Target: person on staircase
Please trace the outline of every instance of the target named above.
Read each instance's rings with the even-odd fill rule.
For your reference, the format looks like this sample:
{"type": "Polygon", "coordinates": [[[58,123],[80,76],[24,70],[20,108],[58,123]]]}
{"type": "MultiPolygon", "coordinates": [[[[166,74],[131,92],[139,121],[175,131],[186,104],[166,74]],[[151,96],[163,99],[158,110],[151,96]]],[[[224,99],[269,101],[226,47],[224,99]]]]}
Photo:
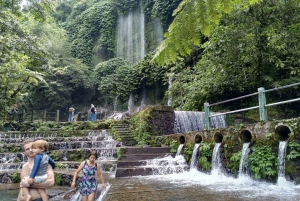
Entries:
{"type": "Polygon", "coordinates": [[[69,108],[68,113],[69,111],[68,122],[73,122],[74,121],[74,117],[75,109],[73,106],[73,105],[69,108]]]}
{"type": "Polygon", "coordinates": [[[94,105],[92,104],[91,103],[90,113],[91,111],[90,117],[90,121],[96,121],[96,109],[94,105]]]}
{"type": "Polygon", "coordinates": [[[87,160],[83,161],[79,166],[77,170],[75,171],[73,179],[71,186],[73,188],[75,188],[76,183],[76,179],[80,171],[82,171],[83,175],[79,184],[80,188],[80,193],[82,197],[82,201],[94,201],[97,189],[97,181],[95,175],[96,171],[102,183],[102,187],[103,191],[106,188],[100,167],[101,166],[94,161],[97,159],[97,151],[91,151],[87,160]]]}

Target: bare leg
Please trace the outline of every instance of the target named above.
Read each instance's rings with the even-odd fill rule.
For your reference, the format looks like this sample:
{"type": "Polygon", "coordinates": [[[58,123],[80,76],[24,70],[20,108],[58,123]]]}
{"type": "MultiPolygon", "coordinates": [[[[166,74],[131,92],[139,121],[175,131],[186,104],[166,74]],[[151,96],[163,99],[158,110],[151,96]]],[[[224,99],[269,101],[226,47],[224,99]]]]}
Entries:
{"type": "Polygon", "coordinates": [[[46,189],[37,189],[43,201],[48,201],[48,196],[46,192],[46,189]]]}
{"type": "Polygon", "coordinates": [[[94,201],[95,199],[95,193],[90,193],[92,194],[88,195],[88,197],[87,201],[94,201]]]}
{"type": "Polygon", "coordinates": [[[24,195],[26,199],[26,201],[31,201],[32,197],[30,194],[29,189],[30,188],[22,188],[22,192],[24,195]]]}
{"type": "Polygon", "coordinates": [[[88,201],[88,196],[82,196],[82,201],[88,201]]]}

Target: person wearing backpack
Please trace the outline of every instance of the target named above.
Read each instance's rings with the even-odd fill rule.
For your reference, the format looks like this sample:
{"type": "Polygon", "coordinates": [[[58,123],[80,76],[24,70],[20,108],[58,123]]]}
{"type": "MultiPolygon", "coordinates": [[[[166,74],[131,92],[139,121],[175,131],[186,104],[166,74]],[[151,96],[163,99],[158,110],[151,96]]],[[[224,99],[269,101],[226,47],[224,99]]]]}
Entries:
{"type": "Polygon", "coordinates": [[[90,117],[90,121],[96,121],[96,109],[94,105],[92,104],[91,103],[90,114],[91,112],[90,117]]]}
{"type": "Polygon", "coordinates": [[[82,201],[93,201],[95,200],[95,196],[97,189],[97,182],[95,174],[97,173],[102,183],[102,189],[104,190],[106,189],[106,185],[105,185],[101,170],[100,169],[100,165],[96,163],[97,155],[97,151],[93,150],[92,150],[89,155],[87,160],[83,161],[75,172],[73,178],[72,185],[71,183],[71,188],[75,188],[76,183],[76,179],[80,171],[82,171],[83,175],[81,179],[79,184],[80,190],[80,194],[82,197],[82,201]]]}
{"type": "Polygon", "coordinates": [[[68,122],[73,122],[74,120],[74,116],[75,110],[72,104],[71,108],[70,106],[68,110],[69,114],[68,117],[68,122]]]}

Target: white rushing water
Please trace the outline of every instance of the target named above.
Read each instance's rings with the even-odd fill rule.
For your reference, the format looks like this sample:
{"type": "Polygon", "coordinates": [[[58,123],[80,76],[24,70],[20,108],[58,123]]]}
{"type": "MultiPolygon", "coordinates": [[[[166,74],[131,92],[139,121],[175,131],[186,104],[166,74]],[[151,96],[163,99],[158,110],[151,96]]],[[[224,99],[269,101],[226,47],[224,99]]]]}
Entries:
{"type": "Polygon", "coordinates": [[[222,172],[221,167],[222,167],[220,155],[220,149],[221,143],[216,143],[214,147],[212,158],[212,167],[211,174],[214,175],[218,175],[222,174],[222,172]]]}
{"type": "MultiPolygon", "coordinates": [[[[239,200],[271,200],[270,197],[277,198],[273,200],[288,201],[293,201],[300,200],[300,187],[293,184],[288,186],[290,187],[282,189],[282,187],[272,183],[257,181],[254,180],[249,177],[243,177],[235,178],[228,176],[224,174],[208,174],[201,172],[196,169],[191,169],[178,173],[169,173],[150,176],[145,177],[141,177],[141,179],[146,180],[153,180],[159,182],[166,182],[171,184],[169,185],[176,185],[177,183],[177,188],[195,187],[203,189],[207,189],[205,191],[212,193],[221,193],[238,195],[239,200]]],[[[221,146],[217,143],[216,150],[221,146]]],[[[168,158],[162,158],[161,161],[168,158]]],[[[174,160],[173,163],[177,163],[174,160]]]]}
{"type": "Polygon", "coordinates": [[[197,155],[199,150],[200,144],[201,143],[196,143],[194,146],[193,152],[190,165],[190,169],[192,169],[196,168],[198,163],[197,158],[198,160],[197,155]]]}
{"type": "Polygon", "coordinates": [[[250,147],[249,149],[250,142],[246,143],[244,143],[243,146],[242,151],[242,155],[240,160],[239,171],[239,178],[242,177],[247,177],[248,175],[248,159],[250,152],[250,147]]]}

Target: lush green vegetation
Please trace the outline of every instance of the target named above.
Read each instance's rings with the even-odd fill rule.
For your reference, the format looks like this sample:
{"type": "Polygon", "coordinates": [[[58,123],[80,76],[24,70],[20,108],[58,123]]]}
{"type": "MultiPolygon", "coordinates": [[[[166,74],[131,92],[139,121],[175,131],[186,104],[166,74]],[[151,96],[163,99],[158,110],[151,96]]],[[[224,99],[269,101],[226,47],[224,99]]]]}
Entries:
{"type": "MultiPolygon", "coordinates": [[[[173,1],[155,0],[103,0],[37,1],[29,0],[31,4],[22,10],[17,1],[0,0],[0,47],[1,51],[0,70],[3,79],[0,80],[0,115],[3,120],[14,108],[31,109],[45,109],[50,110],[63,109],[72,104],[86,104],[92,102],[102,107],[111,109],[117,96],[120,110],[126,110],[129,95],[133,92],[135,103],[139,103],[143,92],[147,91],[148,104],[166,104],[168,98],[172,96],[172,107],[181,110],[203,110],[204,101],[212,103],[256,92],[258,87],[272,88],[299,82],[299,51],[300,7],[297,0],[280,1],[266,0],[226,1],[180,0],[173,1]],[[118,16],[125,16],[142,4],[145,17],[145,37],[147,56],[139,62],[133,64],[120,58],[116,58],[118,16]],[[153,34],[155,30],[154,23],[157,18],[161,22],[165,35],[165,40],[157,50],[157,40],[153,34]],[[172,85],[168,88],[168,79],[172,78],[172,85]]],[[[267,93],[267,101],[271,102],[296,98],[299,93],[298,87],[267,93]]],[[[299,104],[292,103],[275,107],[274,117],[284,114],[296,115],[299,110],[299,104]]],[[[238,101],[234,104],[225,104],[211,109],[220,110],[257,105],[257,96],[246,100],[238,101]]],[[[258,120],[251,110],[247,115],[253,119],[258,120]]]]}

